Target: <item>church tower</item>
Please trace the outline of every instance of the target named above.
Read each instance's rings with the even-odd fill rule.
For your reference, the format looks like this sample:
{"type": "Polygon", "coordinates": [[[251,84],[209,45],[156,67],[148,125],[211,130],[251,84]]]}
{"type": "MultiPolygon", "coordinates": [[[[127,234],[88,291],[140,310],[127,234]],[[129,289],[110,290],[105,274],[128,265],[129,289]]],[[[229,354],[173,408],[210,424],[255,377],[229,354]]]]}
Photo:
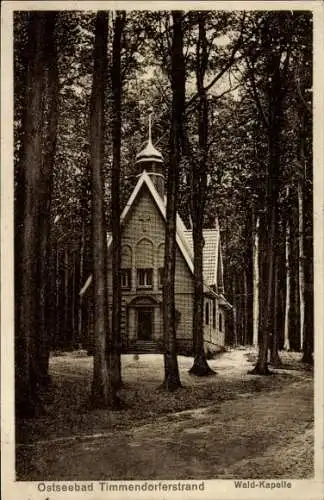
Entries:
{"type": "Polygon", "coordinates": [[[140,174],[144,169],[147,172],[161,197],[163,200],[164,194],[164,187],[165,181],[163,173],[163,164],[164,162],[162,154],[153,146],[152,139],[152,113],[150,113],[149,118],[149,134],[148,141],[144,149],[136,155],[136,164],[139,168],[140,174]]]}

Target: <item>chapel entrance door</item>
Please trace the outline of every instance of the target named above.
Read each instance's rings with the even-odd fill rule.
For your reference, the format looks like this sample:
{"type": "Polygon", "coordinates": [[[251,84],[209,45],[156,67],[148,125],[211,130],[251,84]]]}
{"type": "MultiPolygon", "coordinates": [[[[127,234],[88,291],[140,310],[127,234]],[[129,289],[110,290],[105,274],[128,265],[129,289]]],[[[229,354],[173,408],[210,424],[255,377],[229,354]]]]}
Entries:
{"type": "Polygon", "coordinates": [[[137,314],[138,318],[138,327],[137,336],[139,340],[147,341],[152,340],[153,326],[153,308],[149,307],[145,308],[140,307],[142,308],[138,308],[137,314]]]}

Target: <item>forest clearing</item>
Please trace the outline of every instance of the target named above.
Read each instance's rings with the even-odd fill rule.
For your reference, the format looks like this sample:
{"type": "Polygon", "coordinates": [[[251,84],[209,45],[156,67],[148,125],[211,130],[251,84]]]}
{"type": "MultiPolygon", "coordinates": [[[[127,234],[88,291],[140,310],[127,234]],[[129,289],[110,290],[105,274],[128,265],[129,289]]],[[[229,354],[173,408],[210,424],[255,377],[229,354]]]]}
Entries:
{"type": "Polygon", "coordinates": [[[19,480],[104,480],[212,478],[309,478],[313,477],[313,371],[298,361],[297,353],[282,353],[284,368],[276,371],[273,376],[257,377],[246,374],[255,360],[255,349],[231,349],[208,362],[218,375],[206,378],[193,377],[187,373],[193,358],[179,356],[179,367],[184,387],[172,393],[159,390],[163,372],[163,356],[151,354],[135,357],[131,355],[122,356],[124,387],[120,392],[126,408],[114,411],[105,409],[89,412],[88,405],[91,383],[92,358],[74,353],[51,357],[50,372],[54,381],[51,394],[47,401],[47,416],[21,422],[17,451],[17,472],[19,480]]]}

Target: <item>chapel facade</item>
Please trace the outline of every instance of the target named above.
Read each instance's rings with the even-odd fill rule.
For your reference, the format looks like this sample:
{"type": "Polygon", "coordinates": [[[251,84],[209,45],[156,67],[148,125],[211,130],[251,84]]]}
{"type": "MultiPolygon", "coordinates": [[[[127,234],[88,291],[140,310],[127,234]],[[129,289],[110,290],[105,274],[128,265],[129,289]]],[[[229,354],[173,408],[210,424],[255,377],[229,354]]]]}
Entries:
{"type": "MultiPolygon", "coordinates": [[[[137,177],[137,182],[129,199],[121,215],[122,242],[121,255],[121,275],[122,297],[121,332],[122,353],[130,353],[163,352],[163,337],[162,290],[164,255],[166,200],[164,189],[163,156],[152,144],[150,123],[148,141],[145,147],[136,157],[136,164],[140,173],[137,177]]],[[[203,272],[204,278],[204,344],[206,350],[215,351],[223,347],[225,342],[226,312],[231,306],[224,297],[222,254],[219,228],[204,230],[203,272]]],[[[194,292],[193,279],[193,254],[192,231],[186,228],[180,216],[177,214],[175,290],[177,345],[178,354],[192,354],[192,321],[194,292]]],[[[111,235],[108,235],[108,290],[110,317],[112,305],[111,235]]]]}

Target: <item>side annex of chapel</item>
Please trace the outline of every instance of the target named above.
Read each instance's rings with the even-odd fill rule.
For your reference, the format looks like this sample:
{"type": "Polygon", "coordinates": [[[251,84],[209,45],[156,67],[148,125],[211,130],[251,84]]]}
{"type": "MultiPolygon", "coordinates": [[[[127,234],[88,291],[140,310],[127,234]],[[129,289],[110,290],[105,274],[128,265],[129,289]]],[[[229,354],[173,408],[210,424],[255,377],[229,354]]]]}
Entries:
{"type": "MultiPolygon", "coordinates": [[[[122,353],[130,353],[163,352],[162,282],[163,278],[166,199],[164,192],[164,178],[162,173],[163,159],[162,154],[152,145],[150,125],[148,144],[136,157],[136,163],[140,172],[136,185],[121,215],[121,280],[122,292],[121,335],[122,353]]],[[[218,350],[224,346],[225,338],[226,311],[231,307],[224,296],[222,255],[219,228],[204,230],[205,242],[203,256],[204,290],[204,339],[205,349],[211,351],[218,350]]],[[[192,321],[194,292],[193,283],[193,255],[192,232],[186,228],[179,215],[177,215],[175,289],[177,344],[177,354],[192,354],[192,321]]],[[[110,318],[112,307],[112,274],[111,261],[112,239],[108,233],[108,292],[110,318]]]]}

